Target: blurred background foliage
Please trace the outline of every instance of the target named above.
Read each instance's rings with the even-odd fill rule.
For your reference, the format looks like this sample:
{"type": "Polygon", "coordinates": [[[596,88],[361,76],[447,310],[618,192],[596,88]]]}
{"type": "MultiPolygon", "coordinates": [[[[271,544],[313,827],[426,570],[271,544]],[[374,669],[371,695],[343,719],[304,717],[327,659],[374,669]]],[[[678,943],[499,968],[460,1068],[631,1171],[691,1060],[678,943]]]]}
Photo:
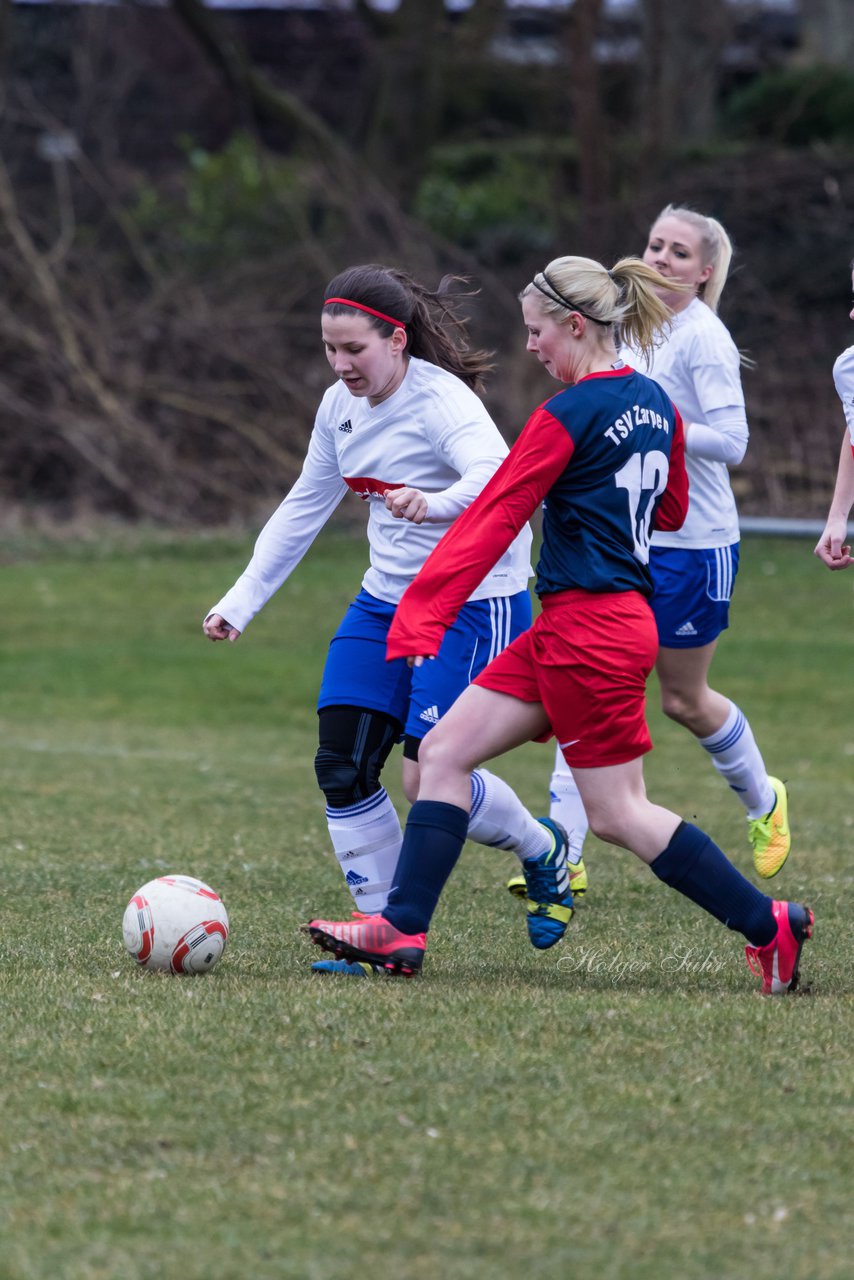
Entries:
{"type": "Polygon", "coordinates": [[[561,252],[608,259],[642,249],[649,222],[667,201],[687,203],[724,221],[738,252],[721,310],[739,345],[756,364],[744,372],[753,443],[734,479],[744,513],[820,517],[828,500],[843,423],[830,376],[832,360],[849,341],[850,260],[854,251],[854,0],[706,0],[699,6],[660,0],[569,0],[527,5],[481,0],[454,10],[435,0],[405,0],[382,11],[359,1],[265,8],[244,4],[16,4],[2,0],[0,32],[0,254],[5,286],[0,302],[0,488],[7,520],[84,519],[95,514],[179,524],[259,521],[297,475],[319,397],[330,377],[318,340],[319,300],[327,278],[357,260],[397,263],[434,285],[446,272],[470,277],[481,291],[470,304],[474,339],[499,353],[486,399],[509,440],[552,386],[524,354],[516,294],[532,273],[561,252]]]}

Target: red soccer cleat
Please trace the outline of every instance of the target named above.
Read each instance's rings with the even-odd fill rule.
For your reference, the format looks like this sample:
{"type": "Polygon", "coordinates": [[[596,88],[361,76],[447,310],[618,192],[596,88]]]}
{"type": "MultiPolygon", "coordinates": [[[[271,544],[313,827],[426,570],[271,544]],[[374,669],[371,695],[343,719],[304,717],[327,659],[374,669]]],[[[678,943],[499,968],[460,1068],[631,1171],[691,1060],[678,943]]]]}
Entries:
{"type": "Polygon", "coordinates": [[[337,957],[380,965],[390,972],[408,977],[420,973],[426,948],[426,934],[407,935],[400,932],[381,915],[363,915],[354,911],[354,921],[336,922],[317,919],[310,921],[306,927],[314,942],[325,950],[333,952],[337,957]]]}
{"type": "Polygon", "coordinates": [[[810,909],[798,904],[774,900],[772,907],[774,916],[777,921],[777,935],[763,947],[746,946],[745,950],[748,964],[752,972],[763,978],[762,995],[776,995],[794,991],[797,987],[799,978],[799,959],[804,942],[811,937],[814,915],[810,909]]]}

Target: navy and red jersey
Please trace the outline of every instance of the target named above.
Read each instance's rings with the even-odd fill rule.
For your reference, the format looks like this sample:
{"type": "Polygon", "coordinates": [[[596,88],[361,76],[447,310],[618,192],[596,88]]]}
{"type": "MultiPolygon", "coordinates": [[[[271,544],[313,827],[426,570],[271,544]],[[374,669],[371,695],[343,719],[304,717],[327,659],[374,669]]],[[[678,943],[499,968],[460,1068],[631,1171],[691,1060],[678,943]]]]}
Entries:
{"type": "Polygon", "coordinates": [[[652,592],[648,564],[651,529],[679,529],[688,510],[688,483],[684,460],[684,432],[678,412],[660,385],[626,365],[616,369],[590,375],[551,398],[534,412],[507,457],[478,497],[441,540],[403,596],[388,635],[387,658],[434,654],[465,600],[540,504],[544,502],[543,543],[537,570],[536,592],[541,596],[573,589],[609,593],[625,591],[652,592]]]}

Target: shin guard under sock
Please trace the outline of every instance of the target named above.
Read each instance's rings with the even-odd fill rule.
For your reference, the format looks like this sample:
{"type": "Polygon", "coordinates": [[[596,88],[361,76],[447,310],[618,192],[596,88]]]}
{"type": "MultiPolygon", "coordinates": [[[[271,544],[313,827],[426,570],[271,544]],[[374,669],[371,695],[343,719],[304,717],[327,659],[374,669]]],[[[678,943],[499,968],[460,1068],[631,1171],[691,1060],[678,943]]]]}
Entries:
{"type": "Polygon", "coordinates": [[[764,946],[776,936],[777,926],[772,910],[772,901],[741,875],[707,834],[689,823],[682,821],[664,851],[649,865],[655,875],[669,886],[686,896],[729,928],[742,933],[751,945],[764,946]]]}
{"type": "Polygon", "coordinates": [[[419,800],[412,805],[406,825],[399,859],[387,905],[382,914],[394,927],[407,935],[427,931],[440,895],[459,857],[465,841],[469,819],[468,813],[458,806],[439,801],[419,800]]]}

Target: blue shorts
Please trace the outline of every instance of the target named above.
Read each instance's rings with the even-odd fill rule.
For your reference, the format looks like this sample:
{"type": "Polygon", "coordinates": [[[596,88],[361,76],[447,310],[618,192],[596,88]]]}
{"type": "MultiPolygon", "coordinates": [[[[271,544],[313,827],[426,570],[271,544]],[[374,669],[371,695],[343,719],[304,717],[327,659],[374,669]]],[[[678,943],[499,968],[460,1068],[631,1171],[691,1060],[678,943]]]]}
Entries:
{"type": "Polygon", "coordinates": [[[725,547],[710,549],[651,548],[649,565],[653,582],[653,592],[649,602],[655,616],[660,646],[668,648],[696,648],[711,643],[728,627],[729,604],[739,564],[739,543],[725,547]]]}
{"type": "Polygon", "coordinates": [[[422,739],[467,686],[506,645],[531,625],[532,611],[530,595],[526,590],[509,597],[496,597],[464,604],[454,625],[446,633],[436,658],[410,669],[404,658],[386,662],[386,637],[396,608],[362,590],[351,604],[330,644],[318,698],[318,709],[334,705],[358,706],[383,712],[402,723],[405,736],[422,739]]]}

